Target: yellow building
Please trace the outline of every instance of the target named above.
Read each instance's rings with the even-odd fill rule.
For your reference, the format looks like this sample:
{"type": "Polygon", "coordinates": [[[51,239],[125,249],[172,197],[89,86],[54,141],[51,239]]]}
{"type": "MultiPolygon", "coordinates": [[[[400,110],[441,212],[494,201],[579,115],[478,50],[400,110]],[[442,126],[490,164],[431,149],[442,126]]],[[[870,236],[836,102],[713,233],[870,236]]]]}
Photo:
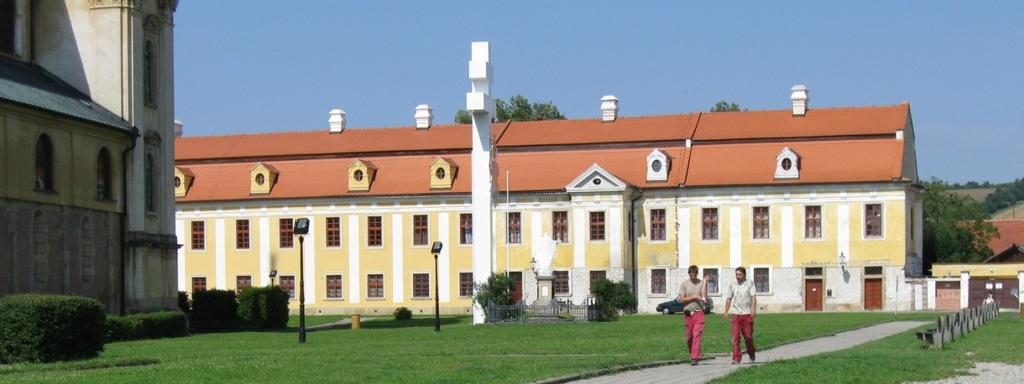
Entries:
{"type": "MultiPolygon", "coordinates": [[[[491,137],[496,153],[494,167],[492,272],[513,274],[519,298],[530,304],[537,299],[537,262],[550,253],[554,297],[580,302],[588,298],[591,282],[600,278],[629,282],[634,288],[642,311],[653,311],[657,303],[673,298],[687,267],[693,263],[715,278],[711,297],[719,299],[735,268],[744,265],[756,284],[765,311],[910,309],[911,295],[905,277],[921,275],[921,191],[917,179],[913,126],[908,104],[855,108],[807,109],[807,88],[793,87],[793,109],[747,112],[699,113],[645,117],[623,117],[603,99],[601,119],[495,123],[491,137]]],[[[306,309],[313,313],[389,313],[397,306],[432,312],[435,278],[443,313],[469,313],[473,286],[473,234],[485,230],[472,225],[471,125],[458,125],[346,130],[343,111],[331,112],[331,128],[320,131],[180,138],[176,139],[177,235],[186,240],[178,255],[178,289],[236,289],[250,285],[280,284],[294,290],[299,269],[299,241],[291,232],[295,218],[311,218],[310,234],[304,238],[306,309]],[[436,277],[429,243],[444,242],[436,277]]],[[[419,118],[430,109],[418,107],[419,118]]]]}

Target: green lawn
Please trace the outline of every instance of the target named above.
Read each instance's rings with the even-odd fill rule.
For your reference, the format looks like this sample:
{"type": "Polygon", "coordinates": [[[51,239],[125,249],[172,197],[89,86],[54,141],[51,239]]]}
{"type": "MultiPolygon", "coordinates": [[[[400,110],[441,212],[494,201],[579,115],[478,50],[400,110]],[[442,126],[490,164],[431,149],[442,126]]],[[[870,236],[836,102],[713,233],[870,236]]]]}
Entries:
{"type": "MultiPolygon", "coordinates": [[[[295,331],[216,333],[173,339],[111,343],[100,357],[88,361],[51,365],[21,365],[0,367],[0,383],[38,382],[110,383],[125,382],[214,382],[218,383],[287,382],[482,382],[517,383],[623,365],[663,360],[684,360],[682,316],[646,316],[627,316],[614,323],[472,326],[468,317],[443,317],[443,332],[434,333],[432,318],[418,318],[405,322],[383,319],[365,322],[362,330],[344,329],[309,333],[307,345],[298,345],[295,331]]],[[[818,314],[765,314],[757,318],[758,344],[761,348],[890,320],[892,313],[854,313],[818,314]]],[[[728,326],[716,315],[708,318],[704,347],[706,352],[723,353],[729,348],[728,326]]],[[[936,314],[912,314],[900,318],[934,318],[936,314]]]]}
{"type": "Polygon", "coordinates": [[[828,353],[800,359],[776,362],[740,370],[713,383],[898,383],[908,381],[928,381],[962,374],[976,362],[1001,362],[1017,364],[1024,363],[1024,323],[1016,313],[1003,313],[999,318],[947,346],[942,350],[931,350],[910,331],[846,350],[828,353]]]}

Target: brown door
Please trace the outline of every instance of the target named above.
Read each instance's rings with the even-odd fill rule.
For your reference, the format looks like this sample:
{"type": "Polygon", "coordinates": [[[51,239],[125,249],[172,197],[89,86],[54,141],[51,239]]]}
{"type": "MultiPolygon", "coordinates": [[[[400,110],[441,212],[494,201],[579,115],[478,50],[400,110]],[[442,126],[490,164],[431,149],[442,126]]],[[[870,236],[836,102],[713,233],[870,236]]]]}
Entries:
{"type": "Polygon", "coordinates": [[[513,292],[511,293],[513,302],[517,303],[522,300],[522,272],[510,272],[510,277],[512,281],[513,292]]]}
{"type": "Polygon", "coordinates": [[[822,311],[823,305],[823,283],[821,279],[807,279],[805,282],[805,311],[822,311]]]}
{"type": "Polygon", "coordinates": [[[991,292],[995,301],[999,304],[1000,308],[1018,308],[1019,304],[1018,298],[1013,294],[1014,290],[1018,289],[1019,281],[1015,278],[1011,279],[982,277],[980,278],[971,278],[969,284],[969,306],[976,306],[981,305],[986,298],[988,293],[991,292]]]}
{"type": "Polygon", "coordinates": [[[864,306],[865,310],[882,310],[882,278],[870,278],[864,280],[864,306]]]}
{"type": "Polygon", "coordinates": [[[940,311],[958,311],[960,308],[960,283],[956,281],[936,282],[936,309],[940,311]]]}

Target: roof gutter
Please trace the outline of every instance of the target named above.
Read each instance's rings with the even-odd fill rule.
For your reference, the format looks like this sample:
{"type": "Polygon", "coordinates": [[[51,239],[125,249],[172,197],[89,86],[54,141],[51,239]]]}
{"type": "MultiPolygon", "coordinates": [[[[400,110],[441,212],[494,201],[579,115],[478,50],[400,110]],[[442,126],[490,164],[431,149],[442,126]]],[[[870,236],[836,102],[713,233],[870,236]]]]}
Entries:
{"type": "Polygon", "coordinates": [[[130,246],[127,240],[127,222],[129,214],[128,193],[128,154],[132,152],[135,148],[139,137],[141,136],[138,128],[133,126],[128,134],[130,139],[130,144],[122,153],[122,191],[121,198],[123,203],[123,207],[120,224],[121,240],[120,279],[120,293],[121,299],[119,305],[119,313],[122,315],[126,314],[126,306],[127,296],[126,287],[127,273],[126,268],[128,252],[130,246]]]}

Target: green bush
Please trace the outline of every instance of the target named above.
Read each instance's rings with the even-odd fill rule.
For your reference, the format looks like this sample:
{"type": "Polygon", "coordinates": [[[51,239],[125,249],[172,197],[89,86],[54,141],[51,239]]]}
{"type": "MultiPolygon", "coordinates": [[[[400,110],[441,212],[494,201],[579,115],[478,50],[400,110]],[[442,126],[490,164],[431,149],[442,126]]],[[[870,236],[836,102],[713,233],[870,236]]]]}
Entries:
{"type": "Polygon", "coordinates": [[[515,304],[512,299],[512,294],[514,291],[513,283],[510,277],[504,274],[492,274],[485,283],[480,285],[477,293],[474,298],[475,302],[486,308],[492,304],[501,305],[508,305],[515,304]]]}
{"type": "Polygon", "coordinates": [[[396,320],[410,320],[412,317],[412,311],[406,307],[399,307],[394,310],[393,314],[396,320]]]}
{"type": "Polygon", "coordinates": [[[190,301],[188,298],[188,293],[184,291],[178,291],[178,306],[181,311],[186,314],[190,313],[191,307],[190,301]]]}
{"type": "Polygon", "coordinates": [[[95,299],[73,296],[30,294],[8,296],[0,299],[0,363],[41,362],[49,362],[94,357],[103,350],[105,314],[103,306],[95,299]]]}
{"type": "Polygon", "coordinates": [[[601,279],[596,281],[592,289],[597,300],[597,304],[601,321],[614,321],[618,319],[619,311],[631,311],[635,309],[637,305],[636,297],[632,293],[629,284],[625,282],[620,282],[616,283],[606,279],[601,279]]]}
{"type": "Polygon", "coordinates": [[[161,312],[128,315],[124,316],[107,316],[106,329],[107,341],[120,341],[182,337],[188,335],[188,325],[186,315],[179,311],[165,311],[161,312]]]}
{"type": "Polygon", "coordinates": [[[287,292],[278,286],[269,287],[250,287],[243,290],[238,298],[238,317],[243,320],[260,323],[266,328],[286,328],[288,319],[288,305],[289,297],[287,292]]]}
{"type": "Polygon", "coordinates": [[[237,313],[238,303],[236,299],[234,291],[220,290],[207,290],[193,292],[191,319],[197,321],[228,321],[237,319],[237,313]]]}

